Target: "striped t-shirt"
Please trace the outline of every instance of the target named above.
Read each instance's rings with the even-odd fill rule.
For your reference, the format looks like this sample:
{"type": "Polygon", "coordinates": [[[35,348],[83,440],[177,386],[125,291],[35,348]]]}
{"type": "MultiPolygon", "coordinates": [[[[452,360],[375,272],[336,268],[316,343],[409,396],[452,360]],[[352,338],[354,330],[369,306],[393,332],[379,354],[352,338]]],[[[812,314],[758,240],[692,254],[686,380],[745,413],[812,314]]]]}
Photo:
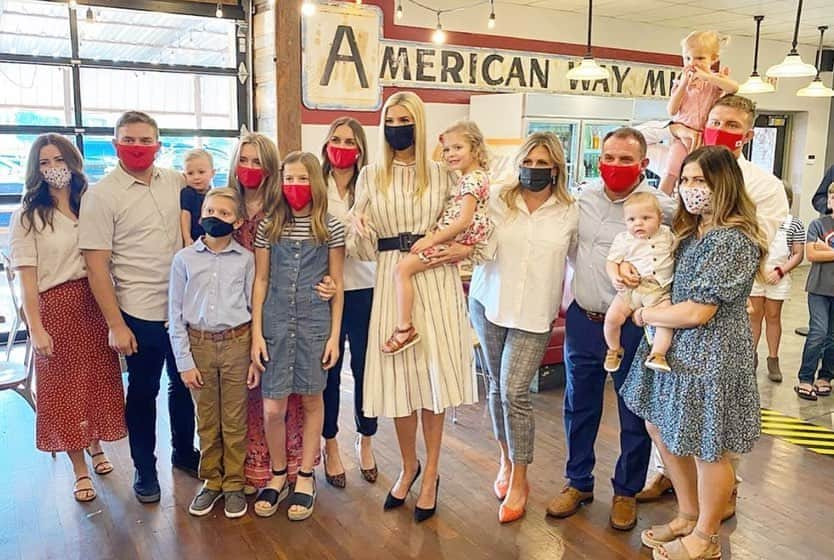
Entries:
{"type": "MultiPolygon", "coordinates": [[[[314,239],[312,231],[312,220],[310,215],[306,216],[297,216],[290,222],[286,224],[280,239],[292,241],[301,241],[314,239]]],[[[327,214],[327,226],[329,235],[328,244],[328,248],[336,248],[345,246],[345,233],[343,224],[336,217],[327,214]]],[[[254,244],[254,248],[263,248],[267,249],[271,248],[271,243],[268,238],[267,233],[267,229],[271,220],[265,219],[261,221],[258,227],[254,244]]]]}
{"type": "Polygon", "coordinates": [[[803,222],[797,217],[792,217],[790,224],[786,226],[787,219],[780,225],[780,229],[786,233],[788,249],[791,250],[794,243],[804,244],[806,241],[806,233],[803,222]]]}

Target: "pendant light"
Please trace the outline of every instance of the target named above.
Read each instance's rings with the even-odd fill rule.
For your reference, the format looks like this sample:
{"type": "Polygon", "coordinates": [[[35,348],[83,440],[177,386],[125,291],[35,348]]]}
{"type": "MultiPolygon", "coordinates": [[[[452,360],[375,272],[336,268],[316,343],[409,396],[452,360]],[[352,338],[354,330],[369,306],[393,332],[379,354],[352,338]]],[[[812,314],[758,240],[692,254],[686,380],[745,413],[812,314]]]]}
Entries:
{"type": "Polygon", "coordinates": [[[775,91],[775,87],[771,83],[763,81],[757,71],[759,45],[760,29],[761,23],[765,16],[761,15],[757,15],[753,18],[756,23],[756,31],[754,47],[754,55],[752,72],[750,76],[738,89],[738,93],[747,95],[751,94],[770,93],[775,91]]]}
{"type": "Polygon", "coordinates": [[[834,97],[834,90],[824,85],[820,78],[820,68],[822,61],[823,36],[828,27],[826,26],[819,26],[820,36],[819,47],[817,53],[817,65],[816,76],[809,85],[797,91],[797,96],[806,97],[834,97]]]}
{"type": "Polygon", "coordinates": [[[803,0],[798,0],[798,5],[794,31],[792,43],[792,47],[785,59],[780,63],[769,68],[766,73],[767,77],[784,78],[810,77],[816,75],[816,67],[812,65],[804,63],[796,48],[798,41],[798,34],[803,0]]]}
{"type": "Polygon", "coordinates": [[[592,54],[591,40],[592,24],[592,8],[593,0],[588,0],[588,7],[587,50],[579,66],[572,68],[566,75],[569,80],[588,80],[593,81],[610,79],[609,71],[605,68],[600,66],[595,60],[592,54]]]}

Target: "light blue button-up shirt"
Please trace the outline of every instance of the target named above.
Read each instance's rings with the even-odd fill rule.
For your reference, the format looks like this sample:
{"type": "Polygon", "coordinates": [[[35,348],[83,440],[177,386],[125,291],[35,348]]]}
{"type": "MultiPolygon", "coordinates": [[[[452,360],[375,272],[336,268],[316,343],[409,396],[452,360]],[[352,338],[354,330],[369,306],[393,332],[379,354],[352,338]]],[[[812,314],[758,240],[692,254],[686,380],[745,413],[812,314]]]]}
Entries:
{"type": "MultiPolygon", "coordinates": [[[[616,292],[606,271],[606,261],[612,243],[617,234],[626,231],[623,207],[624,199],[614,201],[607,196],[601,181],[583,189],[578,201],[579,209],[579,222],[576,252],[572,262],[574,270],[572,289],[577,304],[588,312],[605,313],[614,297],[616,292]]],[[[633,192],[650,192],[658,198],[664,217],[664,223],[669,223],[677,207],[677,201],[651,186],[644,179],[633,192]]]]}
{"type": "Polygon", "coordinates": [[[251,299],[254,276],[254,255],[233,239],[225,249],[217,253],[209,249],[200,238],[194,244],[179,251],[173,259],[169,290],[169,333],[178,370],[183,372],[196,367],[191,352],[187,326],[204,331],[217,332],[233,328],[251,321],[251,299]]]}

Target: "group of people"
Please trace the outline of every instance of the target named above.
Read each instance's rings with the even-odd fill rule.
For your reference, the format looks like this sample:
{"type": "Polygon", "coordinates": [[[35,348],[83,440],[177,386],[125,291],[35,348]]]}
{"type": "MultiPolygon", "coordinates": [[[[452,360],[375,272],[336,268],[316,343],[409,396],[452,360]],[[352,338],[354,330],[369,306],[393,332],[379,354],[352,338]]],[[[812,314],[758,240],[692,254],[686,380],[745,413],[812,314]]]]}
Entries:
{"type": "MultiPolygon", "coordinates": [[[[319,156],[296,151],[281,158],[273,141],[259,133],[242,136],[234,152],[228,186],[212,189],[213,162],[206,151],[189,152],[182,172],[154,166],[160,132],[151,116],[131,110],[115,125],[116,168],[88,190],[79,151],[62,136],[39,136],[30,153],[23,204],[13,218],[12,261],[20,276],[38,380],[37,448],[68,453],[76,476],[74,495],[81,502],[96,498],[84,453],[98,476],[113,470],[99,443],[129,436],[136,498],[144,503],[160,500],[156,463],[155,406],[163,365],[167,371],[174,465],[204,480],[188,509],[194,515],[207,515],[222,497],[226,517],[245,516],[251,492],[256,515],[272,516],[286,498],[291,521],[312,516],[316,498],[314,468],[322,455],[326,482],[341,489],[348,482],[337,442],[340,376],[346,340],[355,382],[356,450],[363,479],[373,484],[379,476],[371,447],[379,416],[393,417],[402,467],[383,504],[386,510],[401,507],[422,474],[412,515],[420,523],[437,512],[445,409],[477,401],[470,321],[484,352],[490,414],[500,457],[494,484],[500,523],[522,518],[530,491],[528,469],[534,457],[534,415],[529,386],[546,350],[569,267],[573,272],[573,300],[566,312],[564,425],[567,443],[566,484],[546,509],[555,518],[569,517],[593,499],[595,454],[607,373],[612,373],[618,404],[621,453],[614,472],[610,524],[627,531],[637,523],[637,495],[643,491],[653,443],[677,497],[680,512],[669,523],[643,531],[642,540],[658,558],[718,558],[718,525],[735,510],[735,459],[750,450],[759,434],[759,404],[748,302],[755,280],[772,285],[765,262],[770,242],[799,244],[798,238],[775,235],[781,224],[791,230],[782,182],[745,160],[740,149],[752,136],[755,105],[734,94],[718,96],[704,112],[703,147],[687,146],[671,190],[655,189],[646,181],[647,143],[642,131],[624,126],[607,134],[601,145],[601,182],[570,196],[565,152],[555,134],[531,134],[517,152],[518,175],[508,184],[491,184],[484,138],[475,122],[456,122],[441,134],[443,162],[429,159],[423,102],[411,91],[388,97],[381,111],[379,153],[371,164],[362,125],[347,117],[333,121],[319,156]],[[466,300],[457,264],[466,258],[476,264],[466,300]],[[123,399],[118,353],[127,361],[128,389],[123,399]],[[419,423],[427,452],[423,461],[416,455],[419,423]],[[201,449],[193,449],[195,418],[201,449]]],[[[780,279],[797,263],[781,266],[780,279]]],[[[829,262],[834,250],[819,248],[829,262]]]]}

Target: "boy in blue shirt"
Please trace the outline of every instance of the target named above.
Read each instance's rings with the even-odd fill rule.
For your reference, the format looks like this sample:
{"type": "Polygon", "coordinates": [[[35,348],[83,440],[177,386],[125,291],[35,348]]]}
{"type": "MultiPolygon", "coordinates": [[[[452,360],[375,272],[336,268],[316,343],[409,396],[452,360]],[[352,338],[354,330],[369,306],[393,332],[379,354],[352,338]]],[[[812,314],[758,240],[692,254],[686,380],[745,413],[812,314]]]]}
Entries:
{"type": "Polygon", "coordinates": [[[198,475],[205,482],[189,506],[189,512],[196,516],[208,515],[219,498],[224,497],[225,517],[236,518],[245,515],[248,506],[243,493],[247,427],[246,420],[247,389],[258,386],[260,374],[250,366],[251,324],[251,295],[254,276],[254,259],[252,254],[232,238],[233,231],[242,225],[244,216],[240,194],[235,188],[218,188],[207,192],[201,211],[201,222],[206,234],[175,255],[172,265],[169,296],[169,332],[178,370],[185,385],[190,389],[195,404],[201,455],[198,475]]]}
{"type": "Polygon", "coordinates": [[[826,348],[834,343],[834,218],[831,212],[834,207],[834,181],[827,188],[827,197],[828,213],[812,221],[807,229],[806,252],[807,259],[812,263],[806,284],[809,313],[809,331],[804,345],[799,373],[799,383],[795,388],[797,395],[805,400],[817,400],[817,396],[829,396],[832,390],[831,379],[824,376],[827,371],[822,368],[816,382],[814,378],[818,363],[826,348]]]}

